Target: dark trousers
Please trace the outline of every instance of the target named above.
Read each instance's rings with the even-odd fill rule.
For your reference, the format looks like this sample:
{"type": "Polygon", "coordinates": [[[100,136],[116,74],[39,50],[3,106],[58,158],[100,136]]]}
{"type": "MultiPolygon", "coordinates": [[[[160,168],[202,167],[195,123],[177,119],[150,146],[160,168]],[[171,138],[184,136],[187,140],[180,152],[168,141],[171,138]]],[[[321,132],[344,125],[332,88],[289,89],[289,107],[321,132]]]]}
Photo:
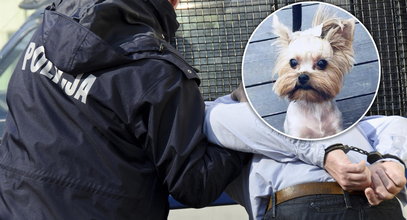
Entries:
{"type": "Polygon", "coordinates": [[[273,209],[270,209],[265,215],[264,220],[377,220],[404,220],[399,202],[395,199],[384,201],[377,206],[370,206],[365,196],[361,195],[313,195],[294,199],[284,202],[274,207],[275,211],[273,217],[273,209]]]}

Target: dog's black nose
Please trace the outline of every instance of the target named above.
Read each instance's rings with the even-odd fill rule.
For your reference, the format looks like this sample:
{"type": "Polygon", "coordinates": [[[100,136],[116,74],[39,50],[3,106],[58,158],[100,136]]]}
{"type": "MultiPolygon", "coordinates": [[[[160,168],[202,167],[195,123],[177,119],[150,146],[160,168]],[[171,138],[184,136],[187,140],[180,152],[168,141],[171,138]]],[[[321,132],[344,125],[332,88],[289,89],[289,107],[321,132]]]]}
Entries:
{"type": "Polygon", "coordinates": [[[306,74],[301,74],[298,76],[298,80],[301,85],[302,85],[306,84],[309,80],[309,76],[306,74]]]}

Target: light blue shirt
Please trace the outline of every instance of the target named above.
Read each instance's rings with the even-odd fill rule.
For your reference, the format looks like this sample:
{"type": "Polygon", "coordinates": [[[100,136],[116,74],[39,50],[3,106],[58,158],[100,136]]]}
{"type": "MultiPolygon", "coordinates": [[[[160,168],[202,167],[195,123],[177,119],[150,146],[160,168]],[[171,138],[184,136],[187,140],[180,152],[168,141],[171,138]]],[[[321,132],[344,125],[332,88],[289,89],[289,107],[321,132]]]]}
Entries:
{"type": "MultiPolygon", "coordinates": [[[[389,153],[398,156],[407,162],[407,120],[400,117],[369,117],[363,120],[359,124],[348,131],[336,137],[320,141],[302,141],[289,138],[276,132],[267,125],[253,112],[248,103],[239,103],[232,100],[229,95],[220,98],[213,102],[207,102],[204,130],[210,141],[230,149],[253,153],[252,163],[243,170],[242,175],[228,187],[228,193],[241,204],[245,207],[251,219],[262,219],[265,212],[269,197],[272,193],[289,186],[307,182],[328,182],[335,181],[323,168],[323,164],[325,148],[336,143],[343,143],[363,149],[369,152],[376,150],[383,154],[389,153]]],[[[367,159],[365,155],[351,151],[347,154],[351,161],[355,163],[367,159]]],[[[404,204],[407,200],[405,189],[399,195],[404,204]]]]}

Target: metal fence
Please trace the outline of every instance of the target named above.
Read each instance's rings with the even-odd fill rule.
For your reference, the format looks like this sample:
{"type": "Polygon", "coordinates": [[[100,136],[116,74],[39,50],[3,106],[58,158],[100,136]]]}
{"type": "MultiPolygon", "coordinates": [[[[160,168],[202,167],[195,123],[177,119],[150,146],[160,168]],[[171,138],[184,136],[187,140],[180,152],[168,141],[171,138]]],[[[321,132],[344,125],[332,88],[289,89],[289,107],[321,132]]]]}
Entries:
{"type": "MultiPolygon", "coordinates": [[[[183,0],[177,12],[181,25],[176,37],[173,42],[191,64],[201,71],[200,76],[202,80],[201,90],[205,100],[213,100],[220,96],[230,93],[241,82],[241,62],[245,46],[251,34],[260,22],[274,11],[284,6],[298,1],[272,0],[216,0],[212,1],[190,0],[183,0]]],[[[406,0],[327,0],[326,2],[339,6],[352,13],[365,25],[372,35],[377,45],[381,59],[382,77],[379,92],[369,114],[394,115],[392,114],[407,116],[406,100],[407,100],[407,18],[406,0]]]]}
{"type": "Polygon", "coordinates": [[[192,65],[200,70],[200,76],[202,80],[201,90],[205,100],[212,100],[222,95],[229,93],[238,86],[241,79],[241,67],[242,57],[246,43],[251,34],[259,23],[273,11],[273,5],[271,0],[216,0],[212,1],[190,0],[184,0],[181,4],[177,12],[178,20],[181,24],[175,40],[176,46],[192,65]]]}

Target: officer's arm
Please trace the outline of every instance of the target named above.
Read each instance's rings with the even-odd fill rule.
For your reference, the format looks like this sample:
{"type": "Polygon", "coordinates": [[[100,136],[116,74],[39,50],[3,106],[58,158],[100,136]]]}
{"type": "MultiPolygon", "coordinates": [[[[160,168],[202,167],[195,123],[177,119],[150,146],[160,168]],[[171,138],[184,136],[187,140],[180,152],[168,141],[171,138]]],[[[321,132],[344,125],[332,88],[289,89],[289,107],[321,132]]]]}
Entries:
{"type": "Polygon", "coordinates": [[[204,104],[196,82],[190,79],[186,79],[184,75],[178,74],[174,74],[160,80],[143,99],[144,107],[147,112],[148,118],[145,119],[148,124],[148,136],[145,142],[145,148],[151,160],[155,165],[159,176],[168,189],[170,193],[174,198],[183,203],[195,207],[200,207],[208,205],[220,195],[228,184],[240,173],[243,163],[247,155],[228,150],[208,143],[203,133],[202,128],[204,117],[204,104]]]}

